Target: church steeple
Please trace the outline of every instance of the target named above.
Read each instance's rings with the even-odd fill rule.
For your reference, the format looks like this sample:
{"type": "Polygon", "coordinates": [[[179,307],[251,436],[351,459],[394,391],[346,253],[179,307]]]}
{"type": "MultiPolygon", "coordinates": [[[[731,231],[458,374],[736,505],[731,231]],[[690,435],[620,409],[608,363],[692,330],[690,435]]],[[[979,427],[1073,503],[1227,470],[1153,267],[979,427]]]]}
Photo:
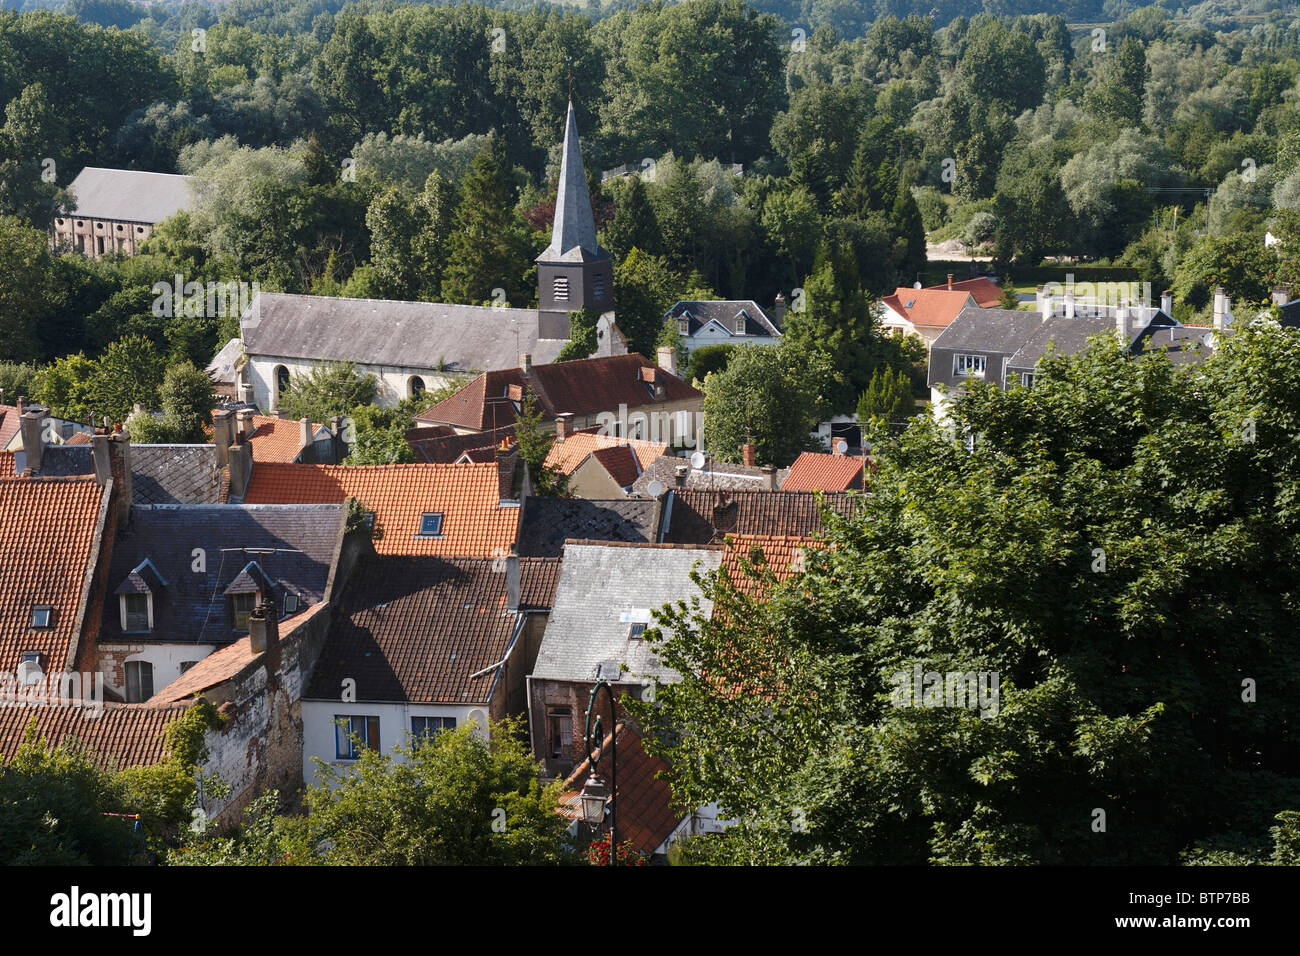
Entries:
{"type": "Polygon", "coordinates": [[[581,152],[574,108],[569,102],[551,243],[538,258],[539,306],[542,311],[566,313],[588,308],[603,312],[612,308],[612,265],[610,255],[599,246],[581,152]]]}

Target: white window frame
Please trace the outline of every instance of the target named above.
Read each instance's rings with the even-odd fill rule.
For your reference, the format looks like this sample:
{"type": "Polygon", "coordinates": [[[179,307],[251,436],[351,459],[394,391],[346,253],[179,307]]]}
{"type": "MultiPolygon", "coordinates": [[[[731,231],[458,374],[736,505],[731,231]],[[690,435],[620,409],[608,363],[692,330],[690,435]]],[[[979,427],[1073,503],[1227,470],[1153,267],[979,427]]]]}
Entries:
{"type": "Polygon", "coordinates": [[[154,692],[153,683],[153,666],[150,661],[141,659],[126,661],[124,667],[124,676],[126,683],[126,695],[128,703],[141,703],[151,698],[154,692]],[[148,694],[143,693],[145,670],[147,668],[148,688],[148,694]],[[135,686],[135,694],[131,693],[133,682],[135,686]],[[136,676],[133,681],[132,675],[133,669],[136,676]]]}
{"type": "Polygon", "coordinates": [[[1024,387],[1032,387],[1036,377],[1036,372],[1022,372],[1020,375],[1020,384],[1024,387]]]}
{"type": "Polygon", "coordinates": [[[147,620],[147,627],[143,630],[138,628],[128,629],[127,597],[140,596],[139,594],[123,594],[119,596],[121,629],[123,633],[151,633],[154,628],[154,612],[151,593],[145,591],[147,620]]]}
{"type": "Polygon", "coordinates": [[[958,377],[976,377],[981,378],[985,377],[987,369],[987,355],[972,353],[955,353],[953,357],[953,376],[958,377]]]}

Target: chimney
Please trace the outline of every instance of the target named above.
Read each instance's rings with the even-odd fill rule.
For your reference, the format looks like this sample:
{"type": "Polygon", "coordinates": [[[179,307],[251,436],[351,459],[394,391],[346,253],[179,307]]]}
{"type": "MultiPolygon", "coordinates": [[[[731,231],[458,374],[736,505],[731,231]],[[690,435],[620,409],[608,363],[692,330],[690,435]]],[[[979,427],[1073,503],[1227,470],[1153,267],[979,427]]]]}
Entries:
{"type": "Polygon", "coordinates": [[[132,500],[132,482],[129,434],[119,431],[107,436],[109,457],[110,472],[116,492],[119,524],[124,524],[129,516],[132,500]]]}
{"type": "Polygon", "coordinates": [[[532,366],[531,353],[520,353],[520,369],[525,376],[531,374],[532,366]]]}
{"type": "Polygon", "coordinates": [[[1228,303],[1224,290],[1221,286],[1215,288],[1213,303],[1213,324],[1215,329],[1219,331],[1224,331],[1227,324],[1227,316],[1228,303]]]}
{"type": "Polygon", "coordinates": [[[236,426],[233,444],[237,443],[241,444],[245,444],[254,430],[253,422],[254,412],[250,409],[240,409],[236,414],[236,426]]]}
{"type": "Polygon", "coordinates": [[[660,346],[657,350],[658,366],[670,374],[677,375],[677,348],[670,346],[660,346]]]}
{"type": "Polygon", "coordinates": [[[743,464],[748,467],[754,467],[756,463],[756,450],[753,443],[747,442],[742,447],[743,464]]]}
{"type": "Polygon", "coordinates": [[[520,562],[516,547],[512,544],[506,560],[507,609],[513,611],[518,609],[521,599],[521,575],[520,562]]]}
{"type": "Polygon", "coordinates": [[[27,468],[37,472],[41,470],[43,456],[43,426],[50,410],[40,404],[26,405],[20,417],[20,427],[27,468]]]}
{"type": "Polygon", "coordinates": [[[572,432],[573,413],[566,412],[557,415],[555,425],[555,441],[559,443],[563,442],[572,432]]]}
{"type": "Polygon", "coordinates": [[[299,434],[300,447],[305,448],[312,443],[312,424],[309,418],[304,417],[299,420],[300,431],[299,434]]]}
{"type": "Polygon", "coordinates": [[[782,329],[787,306],[787,302],[783,292],[778,292],[774,304],[774,310],[773,314],[774,322],[778,329],[782,329]]]}
{"type": "Polygon", "coordinates": [[[948,272],[947,277],[947,288],[950,292],[953,287],[953,274],[948,272]]]}
{"type": "Polygon", "coordinates": [[[212,416],[214,433],[213,443],[216,451],[217,466],[223,469],[229,461],[228,448],[233,440],[234,417],[232,411],[228,409],[220,409],[214,411],[212,416]]]}
{"type": "Polygon", "coordinates": [[[1276,288],[1271,291],[1271,300],[1273,304],[1279,307],[1287,304],[1290,300],[1290,296],[1288,290],[1284,288],[1276,288]]]}
{"type": "Polygon", "coordinates": [[[679,465],[675,467],[675,473],[674,477],[675,483],[678,488],[684,489],[687,484],[687,480],[690,470],[689,465],[679,465]]]}
{"type": "Polygon", "coordinates": [[[341,416],[333,416],[330,420],[330,426],[332,434],[332,439],[331,443],[332,455],[330,463],[338,464],[351,452],[344,439],[344,427],[345,418],[341,416]]]}
{"type": "Polygon", "coordinates": [[[230,486],[229,495],[231,503],[242,502],[250,481],[253,463],[251,445],[246,442],[238,442],[229,446],[229,458],[230,486]]]}
{"type": "Polygon", "coordinates": [[[496,447],[496,457],[499,485],[499,500],[512,500],[514,472],[516,462],[515,449],[511,446],[510,439],[506,438],[496,447]]]}
{"type": "Polygon", "coordinates": [[[111,455],[109,445],[110,437],[106,434],[95,434],[92,438],[92,446],[95,478],[98,485],[102,488],[112,476],[111,455]]]}
{"type": "Polygon", "coordinates": [[[774,492],[779,490],[779,485],[777,479],[777,470],[774,465],[763,466],[762,471],[764,475],[766,490],[774,492]]]}
{"type": "Polygon", "coordinates": [[[1172,317],[1172,290],[1166,290],[1161,294],[1160,305],[1160,310],[1167,316],[1172,317]]]}
{"type": "Polygon", "coordinates": [[[252,390],[251,386],[245,383],[240,383],[237,387],[236,392],[236,396],[239,403],[246,404],[251,402],[252,390]]]}
{"type": "Polygon", "coordinates": [[[288,410],[281,408],[276,408],[273,413],[275,417],[281,420],[291,420],[291,416],[288,410]]]}
{"type": "Polygon", "coordinates": [[[252,654],[261,654],[278,644],[278,623],[275,604],[269,601],[262,601],[249,613],[249,635],[252,654]]]}
{"type": "Polygon", "coordinates": [[[1075,318],[1075,299],[1073,289],[1071,288],[1064,293],[1064,314],[1066,318],[1071,319],[1075,318]]]}
{"type": "Polygon", "coordinates": [[[1122,304],[1115,307],[1115,327],[1118,338],[1122,344],[1128,345],[1128,331],[1127,327],[1128,313],[1127,305],[1122,304]]]}

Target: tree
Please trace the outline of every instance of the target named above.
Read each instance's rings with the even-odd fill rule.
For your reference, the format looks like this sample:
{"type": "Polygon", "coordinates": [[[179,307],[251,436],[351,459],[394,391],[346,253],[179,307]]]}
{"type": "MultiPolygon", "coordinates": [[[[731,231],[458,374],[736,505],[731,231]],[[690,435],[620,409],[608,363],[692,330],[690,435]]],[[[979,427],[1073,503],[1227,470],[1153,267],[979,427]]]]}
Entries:
{"type": "Polygon", "coordinates": [[[778,346],[756,346],[737,349],[724,369],[708,375],[703,384],[705,446],[720,461],[741,462],[745,443],[753,443],[759,463],[787,467],[801,452],[818,447],[812,433],[827,412],[823,391],[832,374],[830,362],[822,353],[786,341],[778,346]]]}
{"type": "Polygon", "coordinates": [[[659,246],[660,232],[653,207],[650,202],[646,186],[640,175],[635,174],[628,177],[617,198],[614,216],[601,232],[600,241],[617,261],[622,260],[634,247],[653,255],[659,246]]]}
{"type": "Polygon", "coordinates": [[[515,439],[518,444],[518,455],[522,463],[527,466],[534,492],[541,496],[564,496],[567,491],[567,476],[544,464],[554,440],[554,434],[545,430],[542,425],[544,415],[532,393],[528,392],[525,396],[519,413],[516,417],[515,439]]]}
{"type": "Polygon", "coordinates": [[[656,656],[683,679],[658,689],[654,703],[628,704],[647,728],[646,745],[673,764],[675,799],[693,807],[713,801],[743,824],[696,845],[701,857],[735,862],[1172,864],[1205,847],[1251,854],[1273,838],[1280,863],[1294,846],[1294,820],[1276,817],[1295,803],[1295,732],[1283,715],[1300,681],[1293,566],[1300,516],[1289,491],[1300,477],[1300,331],[1239,328],[1201,363],[1175,365],[1159,352],[1133,358],[1107,335],[1079,355],[1045,357],[1033,388],[968,387],[944,426],[922,417],[897,439],[876,436],[872,493],[851,518],[828,515],[826,547],[806,551],[802,571],[780,584],[755,557],[739,579],[703,576],[712,614],[676,604],[660,613],[656,656]],[[1265,673],[1277,696],[1255,695],[1255,672],[1265,673]],[[947,674],[971,675],[960,696],[947,674]]]}
{"type": "Polygon", "coordinates": [[[0,217],[0,358],[26,362],[41,356],[41,325],[46,318],[51,316],[57,301],[57,292],[52,281],[53,270],[46,234],[27,227],[13,217],[0,217]]]}
{"type": "Polygon", "coordinates": [[[657,343],[666,312],[684,295],[686,285],[662,258],[651,256],[634,247],[614,268],[614,295],[618,326],[628,340],[629,349],[651,358],[655,357],[657,343]]]}
{"type": "Polygon", "coordinates": [[[70,420],[87,421],[93,415],[98,423],[108,412],[103,406],[97,406],[93,382],[97,365],[83,353],[75,353],[58,358],[38,372],[32,397],[51,409],[52,416],[70,420]]]}
{"type": "Polygon", "coordinates": [[[295,419],[307,418],[314,422],[325,422],[336,416],[347,416],[359,407],[371,404],[378,394],[378,382],[372,373],[360,373],[352,362],[324,362],[317,365],[306,375],[292,376],[288,387],[281,392],[280,407],[295,419]]]}
{"type": "Polygon", "coordinates": [[[139,443],[185,444],[198,444],[207,441],[204,427],[211,424],[211,413],[216,404],[216,393],[211,379],[207,373],[186,362],[167,367],[159,394],[164,415],[156,418],[148,413],[133,416],[127,421],[132,441],[139,443]]]}
{"type": "Polygon", "coordinates": [[[509,721],[481,729],[470,723],[425,739],[411,739],[388,752],[365,748],[355,765],[341,769],[319,762],[320,781],[307,794],[313,845],[326,841],[325,862],[346,865],[552,865],[574,860],[567,838],[567,821],[555,808],[563,783],[557,780],[544,788],[539,779],[539,768],[520,739],[519,721],[509,721]],[[485,728],[491,739],[482,739],[485,728]]]}
{"type": "Polygon", "coordinates": [[[157,407],[166,367],[165,359],[148,339],[138,335],[128,335],[110,344],[103,355],[96,362],[90,385],[93,404],[92,409],[97,415],[107,415],[112,422],[125,422],[136,403],[148,410],[157,407]]]}
{"type": "Polygon", "coordinates": [[[892,424],[903,422],[914,414],[915,409],[910,378],[905,371],[887,368],[877,369],[858,403],[857,414],[859,422],[866,423],[876,418],[892,424]]]}

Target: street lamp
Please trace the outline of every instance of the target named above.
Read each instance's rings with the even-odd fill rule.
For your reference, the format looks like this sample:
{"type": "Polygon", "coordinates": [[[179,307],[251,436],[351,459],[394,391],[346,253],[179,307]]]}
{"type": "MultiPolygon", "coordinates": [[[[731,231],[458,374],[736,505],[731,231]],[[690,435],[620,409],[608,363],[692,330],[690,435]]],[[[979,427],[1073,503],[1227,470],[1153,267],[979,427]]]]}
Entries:
{"type": "Polygon", "coordinates": [[[612,686],[602,678],[593,686],[586,714],[585,733],[585,742],[590,770],[589,776],[580,794],[584,821],[594,830],[598,830],[604,819],[605,807],[609,805],[610,866],[616,865],[617,844],[616,837],[616,806],[613,801],[616,794],[617,778],[617,720],[612,686]],[[610,785],[608,790],[599,773],[599,764],[604,755],[602,717],[598,714],[593,717],[597,697],[602,688],[608,697],[612,724],[610,764],[610,785]]]}

